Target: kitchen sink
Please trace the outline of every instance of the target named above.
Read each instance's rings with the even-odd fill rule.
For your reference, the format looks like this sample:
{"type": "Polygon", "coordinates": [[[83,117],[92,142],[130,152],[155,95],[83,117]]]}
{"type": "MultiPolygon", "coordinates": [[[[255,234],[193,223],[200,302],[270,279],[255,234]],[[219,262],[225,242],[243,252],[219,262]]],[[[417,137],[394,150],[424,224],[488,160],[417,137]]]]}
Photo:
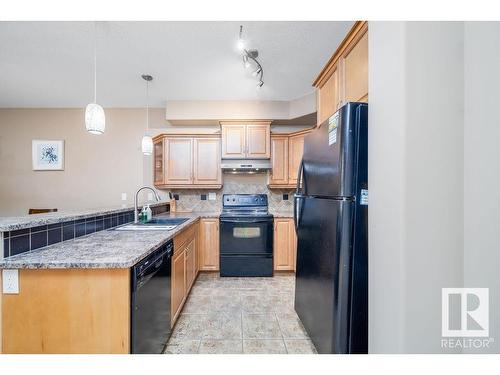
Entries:
{"type": "Polygon", "coordinates": [[[179,225],[183,223],[189,219],[187,218],[154,218],[146,223],[131,223],[116,227],[109,230],[124,231],[167,231],[175,229],[179,225]]]}

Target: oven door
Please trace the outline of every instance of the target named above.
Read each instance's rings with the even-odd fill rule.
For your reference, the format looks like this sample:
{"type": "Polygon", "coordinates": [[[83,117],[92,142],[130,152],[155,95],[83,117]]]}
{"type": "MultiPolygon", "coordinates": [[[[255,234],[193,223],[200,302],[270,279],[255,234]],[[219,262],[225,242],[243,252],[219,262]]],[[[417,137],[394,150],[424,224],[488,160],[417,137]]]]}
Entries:
{"type": "Polygon", "coordinates": [[[273,251],[273,218],[220,218],[220,251],[221,255],[272,255],[273,251]]]}

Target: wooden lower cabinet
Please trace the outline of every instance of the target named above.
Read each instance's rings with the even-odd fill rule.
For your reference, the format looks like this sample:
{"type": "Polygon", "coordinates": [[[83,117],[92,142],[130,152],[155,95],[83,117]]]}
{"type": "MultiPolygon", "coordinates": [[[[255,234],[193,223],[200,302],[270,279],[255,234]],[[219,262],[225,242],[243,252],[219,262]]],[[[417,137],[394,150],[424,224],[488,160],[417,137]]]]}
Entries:
{"type": "Polygon", "coordinates": [[[196,266],[196,256],[195,239],[192,239],[186,247],[185,251],[186,273],[186,290],[190,290],[196,278],[197,267],[196,266]]]}
{"type": "Polygon", "coordinates": [[[181,249],[183,250],[176,251],[172,260],[171,287],[171,320],[173,325],[181,311],[184,302],[186,291],[186,274],[185,249],[181,249]]]}
{"type": "Polygon", "coordinates": [[[99,353],[130,353],[130,269],[19,269],[19,294],[2,294],[2,352],[31,354],[38,353],[49,353],[53,354],[64,353],[82,354],[99,353]]]}
{"type": "Polygon", "coordinates": [[[199,269],[203,271],[219,271],[219,218],[206,218],[200,220],[200,225],[199,236],[200,240],[199,253],[199,269]]]}
{"type": "Polygon", "coordinates": [[[295,271],[296,267],[296,252],[297,244],[293,219],[287,218],[274,218],[274,271],[295,271]]]}
{"type": "Polygon", "coordinates": [[[197,248],[199,223],[197,222],[185,229],[174,237],[174,255],[172,260],[171,293],[171,325],[174,325],[181,312],[185,302],[189,294],[190,290],[196,279],[198,271],[197,260],[197,248]]]}

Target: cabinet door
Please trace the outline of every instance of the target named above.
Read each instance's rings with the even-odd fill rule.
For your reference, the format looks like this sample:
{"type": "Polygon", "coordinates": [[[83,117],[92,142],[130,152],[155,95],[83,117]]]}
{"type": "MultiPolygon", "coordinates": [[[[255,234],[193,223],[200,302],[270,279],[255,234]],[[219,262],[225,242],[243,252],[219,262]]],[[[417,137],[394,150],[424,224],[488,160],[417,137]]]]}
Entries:
{"type": "Polygon", "coordinates": [[[201,270],[212,270],[214,271],[219,270],[219,219],[201,219],[200,224],[199,239],[200,237],[199,268],[201,270]]]}
{"type": "Polygon", "coordinates": [[[245,148],[246,142],[245,138],[246,134],[246,129],[245,125],[221,125],[222,133],[222,158],[231,158],[236,159],[241,158],[245,158],[245,148]]]}
{"type": "Polygon", "coordinates": [[[246,158],[261,158],[263,159],[270,158],[270,125],[266,124],[251,124],[246,126],[246,158]]]}
{"type": "Polygon", "coordinates": [[[343,73],[343,82],[344,102],[355,101],[367,101],[368,97],[368,32],[365,30],[360,39],[356,39],[351,46],[348,47],[342,57],[343,73]]]}
{"type": "Polygon", "coordinates": [[[154,184],[159,185],[164,184],[164,143],[163,139],[155,141],[154,146],[153,162],[154,164],[153,170],[154,174],[154,184]]]}
{"type": "Polygon", "coordinates": [[[324,121],[330,117],[340,107],[341,97],[339,81],[339,73],[338,64],[334,66],[332,75],[318,91],[318,111],[317,116],[319,125],[324,121]]]}
{"type": "Polygon", "coordinates": [[[165,182],[169,185],[182,185],[191,184],[193,180],[192,165],[192,138],[167,138],[165,141],[166,145],[165,150],[166,155],[165,176],[166,174],[165,182]]]}
{"type": "Polygon", "coordinates": [[[288,184],[288,137],[271,137],[271,155],[272,169],[269,184],[282,185],[288,184]]]}
{"type": "Polygon", "coordinates": [[[220,164],[221,160],[220,153],[220,139],[208,138],[195,138],[193,142],[194,154],[194,163],[193,167],[194,181],[194,185],[221,185],[221,168],[220,164]]]}
{"type": "Polygon", "coordinates": [[[297,250],[297,239],[294,221],[292,218],[289,222],[289,227],[291,242],[290,247],[291,245],[292,258],[292,262],[293,269],[294,273],[296,270],[297,250]]]}
{"type": "Polygon", "coordinates": [[[274,219],[274,269],[277,271],[294,271],[294,258],[290,228],[291,219],[279,218],[274,219]]]}
{"type": "Polygon", "coordinates": [[[190,289],[195,279],[196,275],[196,257],[195,244],[195,240],[193,237],[186,247],[186,253],[185,257],[186,265],[186,294],[190,289]]]}
{"type": "Polygon", "coordinates": [[[288,166],[289,176],[288,180],[290,185],[296,185],[297,181],[297,177],[298,171],[303,154],[304,142],[304,134],[296,136],[289,137],[289,164],[288,166]]]}
{"type": "Polygon", "coordinates": [[[171,307],[172,325],[173,325],[179,314],[181,310],[184,300],[186,292],[186,277],[185,253],[184,249],[183,249],[175,253],[172,261],[171,286],[171,307]]]}

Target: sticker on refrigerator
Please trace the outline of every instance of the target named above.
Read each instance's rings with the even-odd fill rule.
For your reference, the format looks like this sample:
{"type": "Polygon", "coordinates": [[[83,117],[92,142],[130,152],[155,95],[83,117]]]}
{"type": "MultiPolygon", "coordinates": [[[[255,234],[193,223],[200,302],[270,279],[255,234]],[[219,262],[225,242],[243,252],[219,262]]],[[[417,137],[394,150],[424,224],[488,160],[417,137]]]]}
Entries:
{"type": "Polygon", "coordinates": [[[368,205],[368,190],[364,189],[362,189],[361,192],[360,205],[368,205]]]}
{"type": "Polygon", "coordinates": [[[339,117],[339,112],[337,112],[329,118],[328,125],[328,142],[329,146],[330,146],[336,143],[337,139],[337,132],[339,117]]]}

